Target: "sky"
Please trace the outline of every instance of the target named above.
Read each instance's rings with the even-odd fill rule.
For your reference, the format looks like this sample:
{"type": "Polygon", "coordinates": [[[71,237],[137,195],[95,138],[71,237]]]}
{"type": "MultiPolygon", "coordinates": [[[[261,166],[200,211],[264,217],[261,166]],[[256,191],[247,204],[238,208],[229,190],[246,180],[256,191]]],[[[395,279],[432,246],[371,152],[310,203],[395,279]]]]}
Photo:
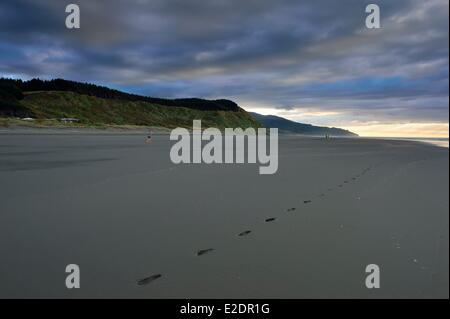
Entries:
{"type": "Polygon", "coordinates": [[[449,0],[303,0],[70,0],[1,0],[0,5],[0,76],[27,79],[34,78],[62,78],[105,85],[128,92],[159,97],[180,97],[227,98],[235,101],[245,110],[281,116],[298,122],[346,128],[363,136],[449,137],[449,0]],[[66,29],[65,6],[70,3],[78,4],[81,11],[81,29],[66,29]],[[365,6],[375,2],[381,9],[381,29],[367,29],[365,6]]]}

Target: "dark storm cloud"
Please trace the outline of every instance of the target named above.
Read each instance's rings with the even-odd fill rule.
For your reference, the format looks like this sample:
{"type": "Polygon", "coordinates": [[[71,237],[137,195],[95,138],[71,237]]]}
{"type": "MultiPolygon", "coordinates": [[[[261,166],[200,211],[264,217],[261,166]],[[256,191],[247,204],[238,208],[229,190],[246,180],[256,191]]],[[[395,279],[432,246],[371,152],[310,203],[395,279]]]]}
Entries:
{"type": "Polygon", "coordinates": [[[0,5],[0,74],[19,77],[61,77],[104,84],[139,93],[161,96],[193,96],[234,98],[245,108],[247,105],[295,110],[307,106],[323,111],[334,110],[395,118],[401,120],[430,121],[448,121],[448,0],[420,0],[374,1],[381,6],[382,30],[367,30],[364,25],[366,5],[373,1],[351,0],[278,1],[268,0],[167,0],[103,1],[83,0],[73,1],[81,7],[81,30],[67,30],[64,25],[66,3],[59,1],[3,0],[0,5]]]}

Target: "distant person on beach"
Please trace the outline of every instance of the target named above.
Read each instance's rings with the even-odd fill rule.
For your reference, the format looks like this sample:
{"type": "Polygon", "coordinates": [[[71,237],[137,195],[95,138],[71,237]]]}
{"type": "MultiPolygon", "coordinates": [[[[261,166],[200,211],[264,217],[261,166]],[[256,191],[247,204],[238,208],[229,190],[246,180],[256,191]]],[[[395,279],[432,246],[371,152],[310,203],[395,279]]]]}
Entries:
{"type": "Polygon", "coordinates": [[[150,129],[145,142],[147,144],[151,142],[152,138],[152,133],[150,129]]]}

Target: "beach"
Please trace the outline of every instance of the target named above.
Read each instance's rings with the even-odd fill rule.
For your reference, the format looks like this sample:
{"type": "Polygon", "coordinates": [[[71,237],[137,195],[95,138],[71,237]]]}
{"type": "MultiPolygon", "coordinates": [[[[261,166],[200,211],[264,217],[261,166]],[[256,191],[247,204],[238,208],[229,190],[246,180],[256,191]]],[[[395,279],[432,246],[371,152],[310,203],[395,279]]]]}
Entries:
{"type": "Polygon", "coordinates": [[[278,172],[272,175],[259,175],[257,164],[172,164],[169,155],[172,142],[167,134],[155,135],[147,145],[143,133],[66,131],[14,130],[5,129],[0,134],[0,298],[449,298],[449,149],[411,141],[354,138],[328,139],[279,135],[278,172]],[[65,268],[69,263],[80,266],[81,289],[67,289],[65,268]],[[380,289],[367,289],[365,266],[375,263],[380,268],[381,284],[380,289]]]}

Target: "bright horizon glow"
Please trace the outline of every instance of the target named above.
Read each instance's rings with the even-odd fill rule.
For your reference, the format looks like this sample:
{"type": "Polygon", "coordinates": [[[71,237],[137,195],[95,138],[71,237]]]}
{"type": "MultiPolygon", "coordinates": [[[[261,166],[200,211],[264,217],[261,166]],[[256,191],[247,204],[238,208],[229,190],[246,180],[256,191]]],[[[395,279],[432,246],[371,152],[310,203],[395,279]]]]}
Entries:
{"type": "Polygon", "coordinates": [[[405,138],[449,138],[449,123],[429,122],[411,123],[391,123],[369,122],[360,121],[360,122],[340,120],[338,124],[333,124],[332,116],[340,114],[337,112],[315,112],[303,111],[298,113],[280,109],[263,107],[249,107],[245,109],[250,112],[255,112],[264,115],[272,115],[282,117],[289,120],[300,123],[321,126],[335,127],[348,130],[362,137],[382,137],[405,138]],[[302,120],[301,116],[312,118],[316,117],[332,117],[325,123],[315,123],[309,120],[302,120]]]}
{"type": "Polygon", "coordinates": [[[349,130],[363,137],[385,137],[408,138],[449,138],[449,123],[386,123],[388,124],[378,123],[374,124],[370,123],[360,123],[357,125],[353,125],[343,126],[342,128],[349,130]]]}

